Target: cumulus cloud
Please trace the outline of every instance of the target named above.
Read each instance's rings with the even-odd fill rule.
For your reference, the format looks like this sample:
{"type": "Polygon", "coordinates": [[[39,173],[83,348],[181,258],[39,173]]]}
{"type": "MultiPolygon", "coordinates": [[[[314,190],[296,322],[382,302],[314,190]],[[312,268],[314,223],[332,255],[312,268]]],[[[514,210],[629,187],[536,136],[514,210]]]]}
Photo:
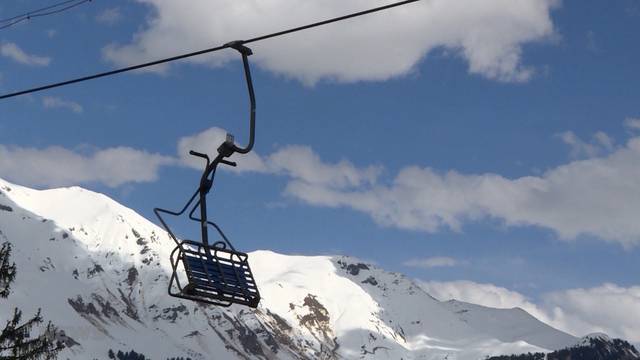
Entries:
{"type": "Polygon", "coordinates": [[[615,145],[615,141],[605,133],[601,131],[595,133],[590,142],[584,141],[571,131],[567,131],[558,135],[564,143],[570,146],[571,150],[570,155],[574,158],[589,158],[608,153],[614,149],[615,145]]]}
{"type": "Polygon", "coordinates": [[[43,106],[46,108],[59,108],[66,109],[78,114],[83,112],[83,107],[79,103],[72,101],[64,100],[60,98],[48,96],[44,96],[42,100],[43,106]]]}
{"type": "Polygon", "coordinates": [[[461,280],[459,281],[444,282],[430,281],[427,282],[419,281],[420,286],[431,295],[440,300],[445,301],[452,299],[497,308],[507,309],[519,307],[529,312],[538,317],[542,314],[536,305],[530,301],[523,295],[517,292],[491,284],[478,283],[470,281],[461,280]]]}
{"type": "Polygon", "coordinates": [[[343,189],[363,187],[369,186],[375,183],[382,169],[378,166],[371,166],[364,168],[358,168],[350,162],[344,159],[334,164],[330,164],[322,161],[318,155],[314,153],[312,149],[306,146],[294,145],[284,147],[270,155],[267,160],[268,168],[274,173],[284,174],[294,181],[313,186],[318,186],[333,189],[343,189]]]}
{"type": "MultiPolygon", "coordinates": [[[[253,152],[248,156],[237,156],[238,168],[234,171],[249,171],[281,175],[288,179],[284,194],[315,206],[348,208],[368,214],[380,225],[418,231],[435,232],[447,229],[460,232],[466,223],[484,220],[498,221],[509,226],[537,226],[553,230],[561,239],[575,239],[581,235],[593,236],[630,247],[640,243],[640,224],[633,214],[640,212],[640,190],[632,179],[640,178],[640,137],[633,137],[624,145],[616,147],[612,139],[604,133],[596,133],[592,140],[609,155],[596,156],[594,152],[586,159],[573,161],[549,170],[539,176],[526,176],[512,179],[496,174],[465,174],[454,171],[441,172],[427,167],[409,166],[401,169],[392,181],[381,179],[382,166],[357,166],[346,160],[330,163],[324,161],[307,146],[285,146],[270,154],[262,155],[253,152]]],[[[198,169],[202,169],[202,161],[186,155],[190,149],[215,154],[217,146],[225,139],[225,130],[213,128],[198,134],[180,139],[178,149],[183,163],[198,169]]],[[[572,137],[577,145],[579,139],[572,137]]]]}
{"type": "Polygon", "coordinates": [[[540,176],[528,176],[512,179],[496,174],[463,174],[456,171],[440,172],[430,168],[411,166],[402,169],[390,184],[378,182],[370,186],[347,190],[339,189],[292,179],[287,186],[286,193],[313,205],[331,207],[345,207],[366,213],[381,225],[419,231],[434,232],[444,229],[460,231],[466,222],[495,219],[509,226],[538,226],[551,229],[564,239],[574,239],[581,235],[588,235],[630,246],[640,243],[640,224],[634,216],[640,211],[640,190],[635,181],[640,175],[640,137],[629,139],[626,145],[605,156],[570,162],[549,170],[540,176]]]}
{"type": "MultiPolygon", "coordinates": [[[[634,215],[640,212],[640,189],[634,180],[640,177],[640,137],[632,137],[625,145],[616,147],[608,155],[573,161],[548,170],[540,176],[526,176],[512,179],[496,174],[465,174],[454,171],[442,172],[427,167],[409,166],[402,169],[390,181],[380,176],[383,169],[380,165],[358,166],[344,159],[333,163],[324,161],[308,147],[298,145],[284,146],[270,154],[263,155],[253,152],[248,155],[235,155],[230,159],[239,163],[237,168],[223,167],[236,172],[254,172],[279,175],[287,179],[284,194],[314,206],[347,208],[367,214],[380,225],[415,231],[434,232],[445,230],[462,231],[466,223],[482,221],[495,221],[508,226],[536,226],[552,230],[562,239],[570,240],[587,235],[629,247],[640,244],[640,224],[634,215]]],[[[30,183],[45,184],[49,175],[52,183],[98,181],[114,186],[130,181],[154,181],[159,167],[181,165],[201,170],[204,165],[203,160],[188,155],[189,149],[215,156],[217,147],[224,141],[226,132],[219,128],[212,128],[197,134],[181,138],[177,143],[178,157],[163,156],[133,149],[125,149],[128,155],[137,154],[131,159],[150,159],[141,165],[117,167],[112,171],[106,166],[74,165],[91,163],[96,154],[85,156],[60,148],[52,148],[41,150],[3,147],[2,172],[20,174],[30,183]],[[44,162],[55,168],[51,176],[34,164],[44,162]],[[136,168],[137,175],[126,175],[131,168],[136,168]],[[91,173],[104,173],[104,180],[91,173]],[[33,161],[12,160],[28,157],[33,161]],[[113,172],[114,179],[109,179],[109,172],[113,172]],[[80,176],[66,176],[66,172],[80,176]],[[61,164],[71,169],[64,171],[61,164]]]]}
{"type": "MultiPolygon", "coordinates": [[[[420,60],[435,49],[442,48],[450,50],[468,62],[469,72],[499,81],[518,82],[529,80],[535,70],[522,63],[522,48],[524,44],[547,39],[555,33],[550,13],[560,1],[554,0],[509,0],[463,1],[431,0],[416,3],[376,14],[254,44],[255,60],[265,69],[312,84],[322,79],[350,82],[365,80],[382,80],[405,75],[413,71],[420,60]]],[[[153,7],[154,11],[145,27],[133,36],[130,44],[110,44],[103,49],[105,58],[121,66],[194,50],[237,39],[244,39],[388,3],[381,0],[331,0],[320,2],[312,2],[301,0],[242,3],[217,0],[209,1],[191,1],[187,7],[180,2],[160,0],[138,0],[153,7]]],[[[238,57],[231,51],[189,59],[190,62],[218,66],[238,57]]]]}
{"type": "Polygon", "coordinates": [[[28,54],[23,50],[15,43],[8,42],[0,45],[0,55],[10,59],[18,63],[31,66],[48,66],[51,60],[49,57],[46,57],[28,54]]]}
{"type": "Polygon", "coordinates": [[[583,334],[590,332],[602,332],[629,340],[636,343],[640,343],[640,286],[623,287],[613,284],[603,284],[602,286],[585,289],[580,288],[556,292],[546,295],[544,306],[550,314],[553,324],[559,327],[583,334]]]}
{"type": "Polygon", "coordinates": [[[413,267],[423,268],[446,267],[452,267],[465,263],[450,257],[431,257],[427,258],[417,259],[412,259],[408,260],[403,263],[404,266],[413,267]]]}
{"type": "Polygon", "coordinates": [[[625,118],[624,124],[625,128],[626,128],[631,131],[636,131],[640,130],[640,118],[627,118],[626,120],[625,118]]]}
{"type": "Polygon", "coordinates": [[[423,289],[440,300],[454,299],[486,306],[500,308],[522,308],[537,318],[557,328],[577,336],[582,336],[595,332],[605,332],[611,336],[623,338],[636,343],[640,343],[640,286],[623,287],[613,284],[604,284],[600,286],[586,289],[580,288],[553,292],[542,295],[540,303],[535,303],[520,293],[491,284],[485,284],[468,281],[438,282],[431,281],[427,282],[419,282],[423,289]]]}
{"type": "Polygon", "coordinates": [[[32,186],[63,186],[87,183],[102,183],[111,187],[116,187],[126,183],[149,182],[156,180],[161,166],[174,163],[174,159],[160,155],[125,147],[118,147],[99,150],[87,154],[59,147],[50,147],[42,149],[0,145],[0,173],[9,180],[32,186]]]}
{"type": "MultiPolygon", "coordinates": [[[[227,137],[224,129],[214,127],[193,135],[180,138],[177,143],[177,157],[149,153],[143,150],[121,147],[107,149],[88,154],[55,146],[42,149],[0,145],[0,174],[10,174],[15,182],[32,185],[55,186],[99,182],[114,187],[131,182],[144,182],[156,180],[159,169],[164,166],[184,166],[199,170],[204,168],[205,163],[203,159],[189,155],[190,149],[213,157],[217,156],[217,148],[227,137]]],[[[351,189],[374,183],[380,171],[380,167],[372,166],[360,169],[345,160],[332,164],[325,163],[308,146],[286,146],[264,157],[255,152],[244,155],[235,153],[229,160],[237,162],[237,167],[222,167],[237,173],[252,172],[281,175],[298,182],[335,189],[351,189]]],[[[51,97],[44,97],[43,102],[45,107],[58,108],[66,108],[75,112],[82,112],[80,104],[51,97]]]]}
{"type": "MultiPolygon", "coordinates": [[[[345,159],[333,164],[324,163],[308,146],[294,145],[288,145],[267,156],[262,156],[254,151],[245,155],[235,153],[230,159],[239,165],[235,168],[229,168],[234,171],[241,172],[249,171],[262,173],[279,174],[304,183],[338,189],[353,188],[358,187],[375,182],[381,169],[375,165],[363,169],[359,169],[345,159]]],[[[189,155],[189,151],[193,150],[215,156],[219,145],[226,140],[226,130],[214,127],[197,134],[179,139],[178,144],[178,156],[185,165],[198,169],[202,168],[203,160],[189,155]]]]}
{"type": "Polygon", "coordinates": [[[108,25],[113,25],[117,23],[122,19],[122,15],[119,7],[109,8],[105,9],[99,13],[96,17],[96,21],[103,24],[108,25]]]}
{"type": "MultiPolygon", "coordinates": [[[[227,132],[223,129],[214,127],[196,134],[180,138],[177,147],[178,157],[182,163],[195,169],[202,170],[206,160],[188,154],[192,150],[214,157],[218,154],[217,149],[226,139],[227,132]]],[[[255,151],[245,155],[237,154],[232,155],[229,160],[237,162],[238,166],[234,168],[225,167],[225,169],[231,169],[237,172],[251,171],[258,172],[266,172],[267,170],[263,160],[255,151]]]]}

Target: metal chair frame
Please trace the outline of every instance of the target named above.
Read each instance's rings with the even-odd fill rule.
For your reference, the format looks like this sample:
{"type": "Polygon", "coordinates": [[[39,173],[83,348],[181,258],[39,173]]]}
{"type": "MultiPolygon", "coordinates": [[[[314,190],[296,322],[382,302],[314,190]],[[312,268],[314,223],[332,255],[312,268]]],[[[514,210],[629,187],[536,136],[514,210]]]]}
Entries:
{"type": "Polygon", "coordinates": [[[248,144],[244,147],[237,146],[232,135],[227,133],[227,139],[217,149],[218,155],[211,161],[208,155],[193,151],[189,154],[206,159],[206,164],[198,188],[181,210],[177,212],[159,208],[153,210],[167,232],[177,245],[171,253],[170,258],[172,270],[168,290],[170,296],[226,307],[235,303],[255,308],[260,300],[260,295],[248,262],[248,254],[236,250],[218,225],[207,219],[207,195],[213,186],[215,175],[218,165],[222,164],[235,167],[236,163],[225,159],[236,153],[246,154],[254,147],[256,107],[248,57],[253,52],[239,40],[226,44],[241,53],[250,102],[250,132],[248,144]],[[201,233],[201,242],[189,240],[179,240],[160,214],[179,216],[183,214],[193,205],[188,215],[189,219],[200,223],[201,233]],[[222,240],[209,245],[209,226],[214,228],[222,240]],[[187,278],[187,284],[181,283],[179,276],[181,263],[183,272],[187,278]],[[199,209],[199,218],[193,214],[199,209]]]}

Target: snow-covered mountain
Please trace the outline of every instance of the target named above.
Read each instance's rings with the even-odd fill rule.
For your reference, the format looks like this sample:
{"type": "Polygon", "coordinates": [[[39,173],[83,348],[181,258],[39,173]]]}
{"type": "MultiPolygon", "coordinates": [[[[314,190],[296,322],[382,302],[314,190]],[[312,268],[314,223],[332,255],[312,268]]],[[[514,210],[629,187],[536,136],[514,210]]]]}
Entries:
{"type": "Polygon", "coordinates": [[[621,339],[611,339],[608,335],[601,333],[592,333],[581,338],[578,343],[571,347],[560,351],[558,358],[566,358],[566,356],[563,352],[573,353],[571,357],[577,359],[576,352],[580,351],[584,353],[589,352],[590,357],[595,358],[624,360],[631,359],[640,359],[640,352],[630,343],[621,339]]]}
{"type": "Polygon", "coordinates": [[[170,253],[174,245],[163,230],[131,210],[100,194],[76,187],[37,191],[0,180],[0,242],[9,241],[14,245],[13,259],[16,263],[18,274],[10,297],[1,303],[0,324],[5,321],[11,306],[18,306],[28,314],[42,307],[44,316],[65,331],[67,348],[60,358],[81,359],[106,359],[108,350],[133,350],[153,359],[183,356],[198,359],[479,359],[494,355],[550,351],[575,344],[578,339],[542,323],[521,309],[495,309],[456,301],[442,302],[432,297],[409,278],[344,256],[287,256],[268,251],[251,252],[249,260],[262,296],[258,309],[242,307],[220,308],[172,298],[167,295],[170,253]]]}

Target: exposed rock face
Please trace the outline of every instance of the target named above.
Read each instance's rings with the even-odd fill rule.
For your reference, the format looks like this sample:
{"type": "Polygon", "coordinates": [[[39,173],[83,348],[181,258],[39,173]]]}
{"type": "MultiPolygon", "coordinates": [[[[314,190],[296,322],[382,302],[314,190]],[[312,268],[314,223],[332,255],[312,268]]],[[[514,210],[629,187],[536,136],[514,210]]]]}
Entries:
{"type": "Polygon", "coordinates": [[[343,261],[338,262],[342,269],[346,269],[347,272],[352,275],[355,276],[359,275],[361,269],[362,270],[369,270],[369,266],[367,264],[361,263],[347,263],[343,261]]]}

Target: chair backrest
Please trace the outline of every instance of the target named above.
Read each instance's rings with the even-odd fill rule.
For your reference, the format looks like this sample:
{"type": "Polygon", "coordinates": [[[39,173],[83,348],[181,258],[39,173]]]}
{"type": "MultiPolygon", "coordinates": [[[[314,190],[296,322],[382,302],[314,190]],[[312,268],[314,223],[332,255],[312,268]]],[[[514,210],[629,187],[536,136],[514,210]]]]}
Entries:
{"type": "Polygon", "coordinates": [[[189,290],[193,295],[256,307],[260,299],[259,293],[248,262],[248,254],[216,247],[209,247],[189,241],[189,246],[183,249],[182,258],[189,285],[189,290]]]}

